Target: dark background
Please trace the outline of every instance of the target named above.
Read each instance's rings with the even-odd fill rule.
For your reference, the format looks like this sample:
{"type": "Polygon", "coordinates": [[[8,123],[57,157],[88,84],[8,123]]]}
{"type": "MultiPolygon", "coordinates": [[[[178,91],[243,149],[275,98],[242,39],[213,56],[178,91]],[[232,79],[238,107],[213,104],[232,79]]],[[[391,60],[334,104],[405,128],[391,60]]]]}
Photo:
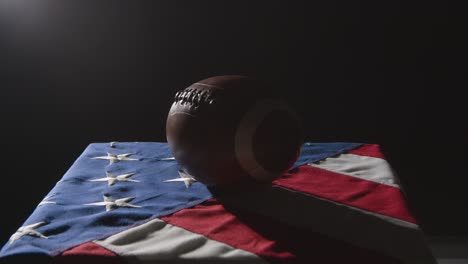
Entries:
{"type": "Polygon", "coordinates": [[[436,4],[400,1],[280,1],[257,2],[251,1],[47,1],[8,0],[0,2],[0,147],[2,220],[0,239],[6,243],[9,237],[24,221],[89,143],[116,141],[165,141],[165,121],[174,93],[197,81],[214,75],[231,74],[245,74],[267,80],[303,118],[309,142],[349,141],[380,144],[401,180],[410,206],[427,235],[468,236],[467,197],[467,157],[468,135],[465,127],[466,99],[460,94],[466,87],[466,23],[462,21],[463,9],[442,1],[436,4]]]}

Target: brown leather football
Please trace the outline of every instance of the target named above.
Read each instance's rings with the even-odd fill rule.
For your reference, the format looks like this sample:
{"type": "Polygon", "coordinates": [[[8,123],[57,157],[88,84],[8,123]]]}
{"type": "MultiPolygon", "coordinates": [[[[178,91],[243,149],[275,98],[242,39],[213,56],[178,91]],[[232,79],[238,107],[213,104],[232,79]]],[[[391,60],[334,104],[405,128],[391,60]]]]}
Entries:
{"type": "Polygon", "coordinates": [[[271,97],[270,88],[264,83],[250,77],[229,75],[230,76],[217,76],[199,81],[176,93],[175,98],[168,115],[166,126],[166,134],[169,147],[175,158],[185,171],[199,181],[209,185],[236,185],[252,182],[267,183],[272,181],[289,169],[296,160],[303,142],[302,126],[298,117],[287,105],[271,97]]]}

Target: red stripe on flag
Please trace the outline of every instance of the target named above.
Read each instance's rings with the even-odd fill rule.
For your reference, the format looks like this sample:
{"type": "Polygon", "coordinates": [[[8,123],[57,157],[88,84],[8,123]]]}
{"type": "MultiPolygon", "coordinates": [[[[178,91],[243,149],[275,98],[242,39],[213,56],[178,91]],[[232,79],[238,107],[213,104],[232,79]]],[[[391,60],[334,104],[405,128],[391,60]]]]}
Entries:
{"type": "Polygon", "coordinates": [[[308,230],[285,225],[270,218],[247,212],[241,209],[232,207],[228,209],[218,201],[213,199],[197,206],[179,211],[172,215],[160,218],[168,223],[205,236],[209,238],[255,254],[272,263],[320,263],[337,264],[347,263],[351,259],[357,260],[363,264],[379,263],[383,264],[400,263],[393,258],[351,245],[308,230]]]}
{"type": "Polygon", "coordinates": [[[184,209],[166,217],[161,217],[162,220],[174,225],[205,236],[211,239],[219,241],[240,249],[252,252],[262,257],[276,259],[291,259],[295,257],[292,253],[279,249],[276,241],[267,238],[258,233],[255,229],[243,223],[233,214],[229,212],[217,200],[209,200],[202,204],[188,209],[184,209]]]}
{"type": "Polygon", "coordinates": [[[346,153],[350,154],[354,154],[364,156],[366,156],[378,158],[385,159],[385,157],[381,151],[379,145],[375,144],[365,144],[357,148],[347,151],[346,153]]]}
{"type": "Polygon", "coordinates": [[[392,217],[413,223],[417,223],[412,215],[399,188],[397,188],[362,179],[341,174],[307,165],[299,167],[291,173],[286,173],[280,178],[274,181],[274,184],[290,189],[330,200],[335,202],[362,209],[370,212],[392,217]]]}
{"type": "Polygon", "coordinates": [[[87,262],[85,261],[91,261],[92,263],[113,264],[122,264],[126,263],[120,256],[113,252],[96,244],[91,242],[88,242],[63,252],[61,255],[54,257],[52,263],[55,264],[63,264],[67,263],[74,264],[82,264],[87,262]]]}

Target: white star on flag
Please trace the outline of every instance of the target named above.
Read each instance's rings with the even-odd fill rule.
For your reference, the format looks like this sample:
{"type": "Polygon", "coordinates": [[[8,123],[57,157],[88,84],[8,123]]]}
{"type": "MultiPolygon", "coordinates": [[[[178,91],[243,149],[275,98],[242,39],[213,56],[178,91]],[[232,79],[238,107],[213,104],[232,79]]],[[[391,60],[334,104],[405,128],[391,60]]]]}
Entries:
{"type": "Polygon", "coordinates": [[[93,157],[93,159],[100,159],[109,160],[111,165],[112,164],[121,161],[137,161],[140,159],[130,158],[129,157],[130,155],[134,155],[134,153],[116,154],[107,153],[107,156],[103,156],[93,157]]]}
{"type": "Polygon", "coordinates": [[[130,197],[117,199],[113,199],[105,195],[103,196],[104,200],[103,202],[99,202],[84,204],[85,205],[100,206],[104,206],[106,207],[106,211],[110,211],[114,209],[116,208],[114,207],[124,207],[141,208],[141,206],[134,205],[127,202],[133,201],[132,200],[136,197],[130,197]]]}
{"type": "Polygon", "coordinates": [[[140,182],[137,180],[130,179],[128,178],[132,176],[137,173],[136,172],[123,174],[117,175],[112,175],[111,173],[107,172],[106,173],[106,177],[97,179],[90,180],[88,180],[93,182],[106,181],[108,182],[108,186],[110,186],[114,184],[118,181],[131,182],[140,182]]]}
{"type": "Polygon", "coordinates": [[[173,157],[167,157],[169,158],[164,158],[158,159],[161,161],[175,161],[175,158],[173,157]]]}
{"type": "Polygon", "coordinates": [[[37,231],[35,229],[47,223],[45,222],[39,222],[37,223],[21,227],[10,237],[10,244],[24,236],[24,235],[35,236],[43,238],[48,239],[48,237],[37,231]]]}
{"type": "Polygon", "coordinates": [[[51,194],[53,195],[49,195],[44,198],[38,205],[38,207],[43,205],[46,204],[57,204],[55,203],[57,202],[48,200],[55,196],[58,194],[51,194]]]}
{"type": "Polygon", "coordinates": [[[185,184],[186,188],[189,188],[192,184],[192,183],[196,181],[196,179],[192,176],[188,174],[184,171],[182,170],[177,171],[179,172],[180,178],[177,178],[164,181],[165,182],[179,182],[183,181],[185,184]]]}

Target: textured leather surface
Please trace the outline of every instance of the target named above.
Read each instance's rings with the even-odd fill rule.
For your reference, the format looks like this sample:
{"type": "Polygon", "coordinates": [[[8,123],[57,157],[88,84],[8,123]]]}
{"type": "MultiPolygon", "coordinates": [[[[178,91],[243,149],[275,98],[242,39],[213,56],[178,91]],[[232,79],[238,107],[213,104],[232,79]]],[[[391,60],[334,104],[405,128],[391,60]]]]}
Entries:
{"type": "Polygon", "coordinates": [[[302,135],[299,120],[293,117],[290,112],[279,110],[268,112],[259,120],[252,123],[249,119],[245,119],[246,114],[259,102],[271,97],[268,88],[263,82],[243,76],[216,76],[195,83],[175,95],[175,100],[169,112],[166,125],[166,134],[170,149],[179,163],[195,178],[210,185],[221,184],[231,184],[251,181],[251,173],[246,172],[239,162],[239,153],[236,154],[235,137],[239,137],[241,120],[245,131],[254,131],[253,135],[247,135],[249,142],[247,148],[253,150],[255,161],[269,172],[279,174],[291,166],[295,160],[302,141],[302,135]]]}

